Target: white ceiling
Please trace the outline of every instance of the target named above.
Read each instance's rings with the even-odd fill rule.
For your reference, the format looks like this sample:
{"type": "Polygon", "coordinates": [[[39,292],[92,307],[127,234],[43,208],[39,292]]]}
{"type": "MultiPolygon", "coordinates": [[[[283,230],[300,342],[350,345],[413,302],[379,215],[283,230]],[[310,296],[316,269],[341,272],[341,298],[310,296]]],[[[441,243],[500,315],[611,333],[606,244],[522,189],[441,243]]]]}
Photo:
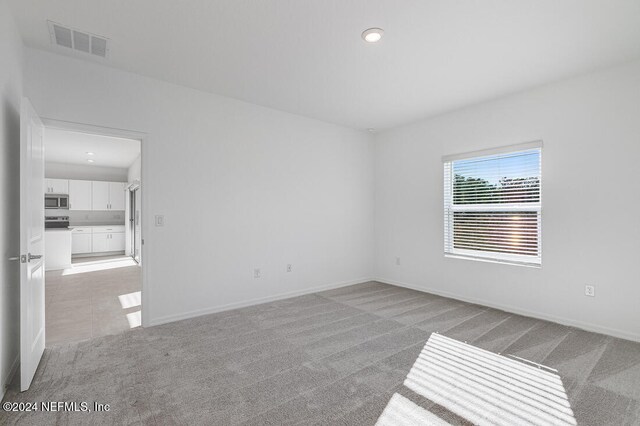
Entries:
{"type": "Polygon", "coordinates": [[[44,140],[45,146],[45,161],[50,162],[121,168],[128,168],[140,154],[140,141],[125,139],[47,128],[45,132],[44,140]],[[86,159],[93,159],[94,163],[89,163],[86,159]],[[87,152],[94,152],[91,157],[87,152]]]}
{"type": "Polygon", "coordinates": [[[640,0],[207,0],[10,0],[26,45],[63,54],[85,56],[51,44],[47,28],[47,19],[112,39],[109,59],[90,59],[121,69],[287,111],[356,128],[388,128],[442,112],[606,66],[640,58],[640,0]],[[368,27],[383,27],[385,36],[379,44],[365,44],[359,34],[368,27]]]}

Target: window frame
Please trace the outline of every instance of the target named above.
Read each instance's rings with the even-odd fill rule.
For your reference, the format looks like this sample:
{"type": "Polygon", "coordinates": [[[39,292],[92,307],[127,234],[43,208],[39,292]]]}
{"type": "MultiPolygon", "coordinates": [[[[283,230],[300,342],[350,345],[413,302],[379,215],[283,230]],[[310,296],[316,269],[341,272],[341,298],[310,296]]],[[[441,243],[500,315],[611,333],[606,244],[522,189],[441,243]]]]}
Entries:
{"type": "Polygon", "coordinates": [[[536,141],[480,151],[451,155],[443,157],[444,197],[444,256],[447,257],[508,264],[540,268],[542,264],[542,175],[542,141],[536,141]],[[535,202],[502,203],[464,204],[454,204],[453,200],[455,179],[453,175],[454,164],[456,161],[496,157],[533,151],[537,151],[539,155],[539,200],[535,202]],[[537,255],[529,255],[495,251],[489,251],[454,248],[454,212],[508,212],[510,211],[537,212],[537,255]]]}

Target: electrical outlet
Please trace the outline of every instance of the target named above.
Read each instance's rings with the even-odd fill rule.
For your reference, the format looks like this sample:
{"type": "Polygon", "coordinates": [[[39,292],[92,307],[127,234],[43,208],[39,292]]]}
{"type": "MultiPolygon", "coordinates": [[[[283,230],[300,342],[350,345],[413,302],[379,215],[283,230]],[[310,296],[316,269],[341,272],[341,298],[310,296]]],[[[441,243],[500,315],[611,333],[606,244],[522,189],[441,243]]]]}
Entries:
{"type": "Polygon", "coordinates": [[[288,273],[292,272],[292,264],[287,264],[286,271],[288,273]]]}
{"type": "Polygon", "coordinates": [[[401,261],[400,257],[396,257],[395,259],[395,263],[398,267],[399,266],[401,265],[401,261]]]}
{"type": "Polygon", "coordinates": [[[258,279],[261,278],[261,270],[259,269],[254,269],[254,278],[258,279]]]}
{"type": "Polygon", "coordinates": [[[595,297],[595,286],[590,285],[586,285],[585,288],[585,296],[594,297],[595,297]]]}

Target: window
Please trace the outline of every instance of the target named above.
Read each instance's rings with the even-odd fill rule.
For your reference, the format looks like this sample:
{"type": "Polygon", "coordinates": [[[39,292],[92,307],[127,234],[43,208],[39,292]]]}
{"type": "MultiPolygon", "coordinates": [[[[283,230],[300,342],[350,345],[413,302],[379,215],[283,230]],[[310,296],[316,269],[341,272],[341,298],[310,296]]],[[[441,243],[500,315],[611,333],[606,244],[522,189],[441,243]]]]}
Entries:
{"type": "Polygon", "coordinates": [[[444,157],[444,219],[445,223],[444,250],[447,256],[487,259],[527,265],[541,265],[541,141],[479,152],[444,157]]]}

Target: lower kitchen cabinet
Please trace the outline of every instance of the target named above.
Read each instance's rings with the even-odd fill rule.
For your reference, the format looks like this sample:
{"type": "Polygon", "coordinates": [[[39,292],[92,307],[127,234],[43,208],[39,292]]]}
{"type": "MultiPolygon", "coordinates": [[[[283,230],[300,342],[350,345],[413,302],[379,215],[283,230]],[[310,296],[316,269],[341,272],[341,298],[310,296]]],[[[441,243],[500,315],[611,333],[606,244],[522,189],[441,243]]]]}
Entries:
{"type": "Polygon", "coordinates": [[[109,251],[108,248],[108,240],[109,234],[105,233],[93,233],[92,236],[92,252],[95,253],[101,252],[105,252],[109,251]]]}
{"type": "Polygon", "coordinates": [[[71,253],[75,254],[92,253],[92,235],[89,233],[78,233],[74,232],[72,235],[72,246],[71,253]]]}
{"type": "Polygon", "coordinates": [[[108,244],[107,242],[108,251],[125,251],[125,233],[113,233],[109,235],[108,244]]]}
{"type": "Polygon", "coordinates": [[[92,244],[92,252],[96,253],[100,252],[104,252],[125,251],[125,235],[123,231],[118,233],[96,233],[92,234],[93,243],[92,244]]]}
{"type": "Polygon", "coordinates": [[[125,251],[125,234],[123,225],[110,226],[76,227],[72,234],[72,254],[106,253],[113,252],[120,252],[125,251]]]}

